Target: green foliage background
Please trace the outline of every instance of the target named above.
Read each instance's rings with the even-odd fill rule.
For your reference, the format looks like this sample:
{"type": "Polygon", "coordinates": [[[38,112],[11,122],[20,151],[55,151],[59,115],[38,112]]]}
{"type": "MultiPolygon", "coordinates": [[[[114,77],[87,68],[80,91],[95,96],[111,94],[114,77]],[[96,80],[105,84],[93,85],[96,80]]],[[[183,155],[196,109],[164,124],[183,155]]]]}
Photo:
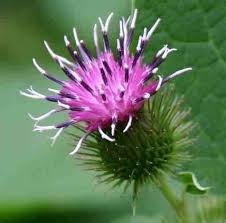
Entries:
{"type": "Polygon", "coordinates": [[[176,84],[178,93],[184,94],[186,102],[192,109],[192,118],[200,124],[197,133],[199,137],[197,142],[194,146],[192,153],[194,157],[188,167],[196,173],[203,180],[204,184],[211,185],[214,192],[221,193],[226,193],[226,187],[225,173],[226,165],[226,139],[224,130],[226,126],[226,93],[225,89],[226,71],[226,9],[226,2],[221,0],[213,1],[194,0],[184,1],[152,1],[138,0],[137,7],[143,9],[140,14],[139,27],[140,29],[156,19],[158,17],[162,17],[162,23],[158,33],[153,37],[152,47],[146,55],[148,57],[158,45],[163,45],[166,41],[172,46],[178,49],[176,53],[168,59],[161,70],[164,74],[185,66],[192,66],[194,71],[187,76],[176,80],[176,84]]]}
{"type": "MultiPolygon", "coordinates": [[[[47,103],[29,100],[20,96],[18,91],[32,85],[35,89],[45,92],[47,88],[54,85],[42,78],[32,66],[31,58],[35,57],[50,70],[62,75],[51,60],[43,46],[42,42],[45,38],[56,51],[63,55],[67,55],[63,41],[63,35],[68,34],[72,40],[72,27],[77,26],[80,36],[85,39],[92,48],[92,27],[98,16],[106,17],[112,10],[115,14],[111,31],[112,39],[111,44],[115,46],[115,37],[118,31],[118,18],[123,15],[128,17],[131,7],[130,0],[74,0],[18,1],[14,0],[6,1],[0,0],[0,92],[1,98],[0,121],[1,125],[0,132],[0,222],[128,222],[149,222],[146,217],[142,217],[131,220],[125,216],[131,216],[130,198],[129,194],[120,194],[122,190],[109,191],[109,187],[99,184],[93,179],[93,175],[86,172],[76,165],[77,161],[67,153],[72,149],[66,136],[60,138],[54,147],[50,148],[50,142],[46,135],[31,132],[33,123],[25,113],[40,114],[52,107],[47,103]]],[[[149,61],[154,52],[166,43],[178,49],[176,53],[170,56],[166,63],[161,66],[160,73],[165,74],[190,65],[195,69],[191,74],[177,79],[176,84],[178,94],[184,94],[186,102],[192,109],[192,118],[200,123],[196,133],[200,136],[193,148],[194,157],[187,168],[197,173],[201,183],[212,187],[212,192],[224,197],[226,190],[225,170],[226,166],[226,139],[225,135],[226,119],[226,6],[225,0],[137,0],[136,5],[140,11],[136,36],[140,33],[145,26],[150,27],[158,17],[162,18],[161,24],[146,52],[146,60],[149,61]]],[[[141,193],[137,213],[143,216],[156,216],[153,222],[157,222],[158,216],[163,213],[169,217],[169,207],[162,198],[160,194],[151,187],[147,187],[141,193]]],[[[61,117],[49,119],[46,123],[53,123],[61,117]]]]}

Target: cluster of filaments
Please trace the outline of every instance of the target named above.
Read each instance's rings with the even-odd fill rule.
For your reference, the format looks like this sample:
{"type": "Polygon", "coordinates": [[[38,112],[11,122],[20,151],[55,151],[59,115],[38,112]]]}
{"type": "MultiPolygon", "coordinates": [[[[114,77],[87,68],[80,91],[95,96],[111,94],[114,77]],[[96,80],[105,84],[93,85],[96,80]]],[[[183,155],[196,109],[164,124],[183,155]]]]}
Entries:
{"type": "Polygon", "coordinates": [[[58,107],[38,117],[28,115],[35,121],[34,130],[41,132],[49,130],[57,130],[55,135],[51,138],[53,144],[64,129],[77,123],[83,122],[87,123],[86,134],[82,136],[74,150],[70,154],[76,153],[89,134],[94,131],[99,131],[102,138],[112,142],[115,141],[114,136],[118,122],[125,122],[124,133],[128,130],[132,124],[132,120],[137,111],[142,107],[145,100],[147,100],[159,90],[162,85],[172,78],[192,69],[190,68],[182,69],[163,78],[159,75],[155,81],[149,81],[158,70],[159,65],[165,60],[168,54],[176,49],[170,49],[166,45],[156,53],[150,64],[143,64],[142,57],[145,49],[153,33],[159,24],[160,20],[159,18],[149,31],[145,28],[143,34],[139,38],[137,45],[135,54],[131,55],[129,50],[134,32],[137,15],[137,10],[135,10],[132,16],[125,20],[123,17],[119,24],[120,30],[119,37],[117,40],[117,58],[115,58],[110,48],[108,34],[108,29],[113,13],[108,16],[105,23],[99,18],[100,25],[103,36],[104,50],[100,49],[98,42],[97,25],[94,26],[94,42],[96,50],[97,58],[94,58],[83,40],[79,40],[75,27],[73,30],[74,37],[76,45],[79,51],[74,50],[66,35],[64,39],[67,48],[74,62],[72,62],[61,56],[56,54],[50,47],[46,41],[44,41],[45,46],[53,59],[61,68],[68,78],[66,81],[60,80],[39,65],[34,58],[33,63],[40,73],[60,86],[60,90],[52,89],[47,89],[55,95],[46,96],[36,91],[31,87],[25,92],[20,91],[22,95],[32,98],[45,100],[57,103],[58,107]],[[51,115],[63,111],[68,112],[69,119],[57,125],[43,126],[38,125],[38,123],[51,115]],[[111,136],[107,135],[103,129],[111,126],[111,136]]]}

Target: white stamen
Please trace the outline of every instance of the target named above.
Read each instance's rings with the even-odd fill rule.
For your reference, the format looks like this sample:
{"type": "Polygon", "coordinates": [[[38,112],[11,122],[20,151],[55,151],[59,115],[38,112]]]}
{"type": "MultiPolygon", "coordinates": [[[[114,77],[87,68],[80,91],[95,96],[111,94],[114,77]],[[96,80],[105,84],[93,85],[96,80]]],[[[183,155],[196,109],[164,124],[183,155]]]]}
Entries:
{"type": "Polygon", "coordinates": [[[130,27],[132,29],[136,28],[135,27],[135,25],[137,17],[138,10],[136,9],[135,8],[132,20],[130,27]]]}
{"type": "Polygon", "coordinates": [[[49,88],[48,89],[49,91],[54,93],[59,94],[60,92],[60,91],[55,89],[49,88]]]}
{"type": "Polygon", "coordinates": [[[128,64],[125,63],[124,65],[124,69],[128,69],[129,68],[128,64]]]}
{"type": "Polygon", "coordinates": [[[70,69],[69,70],[73,75],[78,82],[81,83],[82,81],[82,80],[78,74],[70,69]]]}
{"type": "Polygon", "coordinates": [[[166,81],[180,75],[181,74],[185,72],[190,71],[192,70],[191,66],[190,68],[186,68],[175,72],[169,76],[165,78],[166,81]]]}
{"type": "Polygon", "coordinates": [[[125,57],[125,55],[126,55],[128,51],[127,50],[127,46],[128,32],[126,23],[124,17],[122,21],[123,28],[124,42],[123,41],[124,53],[123,51],[125,57]]]}
{"type": "Polygon", "coordinates": [[[20,94],[27,97],[35,99],[43,99],[43,98],[38,96],[26,93],[27,92],[20,91],[20,94]]]}
{"type": "Polygon", "coordinates": [[[156,91],[158,91],[160,89],[163,79],[160,75],[158,75],[159,81],[157,86],[155,90],[156,91]]]}
{"type": "Polygon", "coordinates": [[[69,46],[70,44],[70,43],[66,35],[64,35],[64,41],[66,46],[69,46]]]}
{"type": "Polygon", "coordinates": [[[94,27],[94,44],[96,48],[97,55],[101,54],[100,53],[98,41],[97,27],[97,24],[95,24],[94,27]]]}
{"type": "Polygon", "coordinates": [[[47,42],[47,41],[44,40],[44,44],[47,50],[51,56],[55,59],[56,57],[56,55],[50,47],[47,42]]]}
{"type": "Polygon", "coordinates": [[[162,48],[157,52],[156,57],[158,57],[164,53],[168,46],[167,44],[162,47],[164,48],[162,48]]]}
{"type": "Polygon", "coordinates": [[[152,27],[147,34],[146,39],[149,40],[155,30],[159,24],[161,20],[162,19],[158,18],[154,25],[152,27]]]}
{"type": "Polygon", "coordinates": [[[46,71],[38,65],[38,64],[35,58],[32,59],[34,65],[40,73],[45,74],[46,74],[46,71]]]}
{"type": "Polygon", "coordinates": [[[147,37],[147,28],[145,26],[144,31],[142,38],[144,40],[148,39],[147,38],[146,35],[147,37]]]}
{"type": "Polygon", "coordinates": [[[56,59],[57,59],[62,62],[72,67],[75,67],[75,64],[71,62],[65,58],[58,55],[56,55],[56,59]]]}
{"type": "Polygon", "coordinates": [[[37,131],[41,132],[55,129],[57,128],[54,126],[41,126],[35,125],[33,131],[37,131]]]}
{"type": "Polygon", "coordinates": [[[166,48],[165,51],[162,56],[162,59],[165,59],[170,52],[177,51],[177,49],[173,48],[172,49],[166,48]]]}
{"type": "Polygon", "coordinates": [[[56,133],[54,136],[50,137],[50,138],[52,141],[51,145],[52,147],[55,143],[57,139],[60,135],[62,132],[64,128],[60,128],[56,133]]]}
{"type": "Polygon", "coordinates": [[[105,24],[103,24],[103,22],[101,18],[100,17],[98,18],[101,26],[101,31],[103,32],[107,32],[108,30],[109,24],[111,19],[113,15],[113,11],[107,18],[105,24]]]}
{"type": "Polygon", "coordinates": [[[98,19],[100,23],[101,29],[101,30],[103,33],[105,29],[102,19],[100,17],[98,19]]]}
{"type": "MultiPolygon", "coordinates": [[[[75,78],[78,82],[81,82],[82,80],[77,73],[72,70],[71,69],[67,67],[67,71],[68,69],[69,71],[75,78]]],[[[59,61],[59,64],[62,69],[66,68],[65,67],[65,65],[61,62],[63,61],[59,61]]]]}
{"type": "Polygon", "coordinates": [[[100,87],[99,85],[98,90],[101,95],[105,93],[104,92],[101,86],[100,87]]]}
{"type": "Polygon", "coordinates": [[[152,72],[154,74],[156,74],[158,70],[158,67],[157,67],[153,69],[152,72]]]}
{"type": "Polygon", "coordinates": [[[78,142],[77,145],[73,151],[68,154],[73,155],[80,149],[80,148],[83,142],[87,137],[89,134],[90,133],[87,133],[82,137],[81,138],[78,142]]]}
{"type": "Polygon", "coordinates": [[[90,111],[92,110],[88,107],[86,106],[81,108],[85,109],[83,110],[86,111],[90,111]]]}
{"type": "Polygon", "coordinates": [[[128,26],[130,19],[130,15],[126,21],[126,26],[128,26]]]}
{"type": "Polygon", "coordinates": [[[110,137],[106,134],[104,133],[100,126],[99,125],[98,130],[102,138],[107,140],[111,142],[115,141],[115,139],[110,137]]]}
{"type": "Polygon", "coordinates": [[[94,35],[94,43],[97,48],[98,44],[98,40],[97,29],[97,24],[94,25],[94,31],[93,29],[94,35]]]}
{"type": "Polygon", "coordinates": [[[124,43],[126,43],[128,35],[128,32],[126,23],[124,17],[123,20],[123,25],[124,39],[124,43]]]}
{"type": "Polygon", "coordinates": [[[118,88],[120,92],[124,92],[125,90],[125,88],[120,84],[118,88]]]}
{"type": "Polygon", "coordinates": [[[63,63],[61,63],[63,62],[59,60],[59,64],[62,69],[66,68],[65,67],[63,63]]]}
{"type": "Polygon", "coordinates": [[[73,67],[75,66],[74,64],[65,58],[59,55],[55,54],[48,44],[47,41],[44,41],[45,46],[47,50],[54,60],[57,60],[58,62],[60,61],[69,65],[73,67]]]}
{"type": "Polygon", "coordinates": [[[116,125],[117,124],[113,123],[111,125],[111,135],[114,136],[115,135],[115,131],[116,125]]]}
{"type": "Polygon", "coordinates": [[[57,54],[55,58],[59,64],[62,63],[64,63],[72,67],[75,67],[75,64],[71,62],[65,58],[58,55],[57,54]]]}
{"type": "Polygon", "coordinates": [[[36,123],[36,124],[40,121],[48,117],[58,111],[56,109],[52,109],[54,110],[51,110],[48,112],[38,117],[36,117],[32,116],[29,112],[28,114],[31,119],[37,122],[36,123]]]}
{"type": "Polygon", "coordinates": [[[130,114],[128,122],[124,130],[123,131],[124,134],[127,130],[128,132],[128,130],[131,126],[133,117],[132,118],[132,114],[131,116],[130,114]]]}
{"type": "Polygon", "coordinates": [[[108,17],[105,24],[105,28],[104,26],[106,33],[108,30],[109,24],[112,17],[114,13],[112,12],[108,17]]]}
{"type": "Polygon", "coordinates": [[[74,39],[75,39],[76,44],[80,49],[80,42],[78,37],[77,32],[75,28],[73,28],[74,39]]]}
{"type": "Polygon", "coordinates": [[[137,45],[136,50],[139,51],[141,50],[141,48],[142,36],[139,36],[138,44],[137,45]]]}
{"type": "Polygon", "coordinates": [[[117,50],[120,50],[120,42],[118,38],[117,41],[117,50]]]}
{"type": "Polygon", "coordinates": [[[119,34],[120,38],[123,38],[123,24],[121,20],[120,21],[120,33],[119,34]]]}
{"type": "Polygon", "coordinates": [[[88,64],[90,61],[89,57],[88,57],[81,46],[81,43],[84,41],[81,40],[80,42],[79,40],[76,29],[74,27],[73,30],[74,38],[75,40],[77,48],[78,47],[83,58],[88,64]]]}
{"type": "Polygon", "coordinates": [[[150,94],[149,93],[145,93],[143,96],[144,99],[148,99],[150,96],[150,94]]]}
{"type": "Polygon", "coordinates": [[[80,44],[84,44],[84,40],[80,40],[80,44]]]}
{"type": "Polygon", "coordinates": [[[114,136],[115,135],[115,131],[117,120],[117,115],[115,114],[113,114],[112,118],[111,131],[111,135],[114,136]]]}
{"type": "Polygon", "coordinates": [[[37,92],[38,91],[33,90],[32,86],[29,87],[31,88],[26,90],[30,93],[28,93],[21,91],[20,92],[21,95],[31,98],[38,99],[45,99],[46,97],[46,96],[37,92]]]}
{"type": "Polygon", "coordinates": [[[59,101],[58,100],[58,105],[64,108],[69,109],[70,109],[70,106],[66,104],[62,103],[59,101]]]}
{"type": "Polygon", "coordinates": [[[46,96],[43,95],[34,90],[32,86],[30,86],[30,89],[26,89],[31,93],[33,93],[41,97],[45,96],[44,97],[46,96]]]}

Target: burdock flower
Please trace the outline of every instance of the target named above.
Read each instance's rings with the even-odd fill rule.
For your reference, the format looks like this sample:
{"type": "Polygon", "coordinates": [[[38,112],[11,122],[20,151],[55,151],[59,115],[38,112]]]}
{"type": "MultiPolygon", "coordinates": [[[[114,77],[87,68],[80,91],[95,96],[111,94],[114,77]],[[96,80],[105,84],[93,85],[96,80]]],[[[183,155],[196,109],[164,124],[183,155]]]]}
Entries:
{"type": "Polygon", "coordinates": [[[120,34],[116,42],[117,48],[117,56],[114,56],[110,47],[108,35],[109,24],[113,14],[112,12],[104,22],[99,17],[100,26],[103,37],[104,50],[102,51],[98,44],[97,25],[94,26],[94,43],[96,50],[96,58],[88,49],[84,41],[79,39],[75,27],[73,31],[76,46],[79,52],[75,50],[66,36],[63,37],[67,48],[73,60],[72,62],[65,58],[56,54],[44,40],[45,46],[53,59],[60,67],[68,78],[67,80],[60,80],[39,65],[34,58],[33,63],[41,74],[58,85],[60,89],[48,89],[54,95],[44,95],[38,92],[31,87],[25,92],[19,92],[23,95],[31,98],[45,100],[56,103],[56,108],[38,117],[30,116],[35,121],[34,130],[41,132],[49,130],[56,130],[56,134],[52,137],[53,143],[63,130],[70,126],[78,124],[82,122],[86,124],[85,133],[79,140],[76,147],[70,154],[72,155],[77,152],[89,134],[98,132],[103,140],[109,141],[113,144],[117,143],[117,139],[116,134],[120,131],[124,133],[128,131],[133,124],[133,119],[136,118],[138,111],[143,107],[145,102],[155,95],[163,85],[173,78],[192,69],[187,68],[177,71],[165,77],[159,75],[153,79],[157,72],[160,65],[166,58],[168,54],[176,50],[165,45],[155,55],[151,62],[146,65],[143,61],[143,54],[155,30],[160,22],[159,18],[150,29],[145,28],[143,34],[139,36],[135,54],[130,54],[130,47],[134,33],[137,14],[137,10],[135,10],[132,16],[126,20],[123,18],[119,23],[120,34]],[[68,112],[68,120],[58,124],[47,126],[38,125],[40,121],[59,112],[68,112]]]}

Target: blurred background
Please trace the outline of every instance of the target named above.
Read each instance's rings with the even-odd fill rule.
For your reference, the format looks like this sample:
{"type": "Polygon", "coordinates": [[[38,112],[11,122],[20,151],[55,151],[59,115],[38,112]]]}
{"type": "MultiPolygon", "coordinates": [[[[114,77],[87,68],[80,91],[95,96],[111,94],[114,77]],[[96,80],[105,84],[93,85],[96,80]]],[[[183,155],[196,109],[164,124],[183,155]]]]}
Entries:
{"type": "MultiPolygon", "coordinates": [[[[77,163],[76,159],[68,154],[72,148],[71,143],[65,135],[60,137],[54,147],[50,147],[49,133],[40,134],[32,132],[33,124],[26,113],[37,115],[49,110],[52,106],[47,103],[28,99],[21,96],[18,90],[24,90],[31,85],[40,92],[45,92],[48,87],[55,87],[50,82],[40,76],[31,63],[34,56],[41,65],[54,73],[62,74],[52,60],[44,47],[43,40],[47,40],[51,47],[59,54],[68,57],[63,38],[66,33],[73,43],[72,28],[77,27],[80,38],[85,40],[90,48],[93,49],[93,26],[99,16],[105,19],[110,12],[115,13],[110,30],[112,47],[115,43],[115,38],[118,32],[118,19],[122,16],[128,16],[131,11],[131,0],[125,0],[47,0],[43,1],[13,0],[8,1],[0,0],[0,95],[1,99],[0,120],[0,222],[119,222],[131,215],[131,198],[129,193],[122,193],[121,189],[110,190],[108,186],[98,184],[94,178],[94,174],[84,171],[77,163]]],[[[213,42],[208,40],[208,31],[203,17],[203,13],[194,1],[165,1],[154,1],[152,9],[150,5],[151,1],[137,0],[137,6],[142,8],[140,18],[139,29],[140,33],[145,25],[151,25],[159,15],[163,17],[165,21],[153,41],[153,51],[147,54],[147,58],[166,41],[178,48],[181,52],[167,62],[163,70],[165,73],[185,66],[195,65],[193,74],[180,81],[179,94],[184,94],[188,105],[192,107],[194,119],[200,121],[200,139],[194,149],[196,155],[205,153],[205,156],[189,165],[200,170],[200,166],[204,167],[203,171],[197,171],[203,184],[210,184],[210,178],[205,178],[203,172],[208,173],[212,180],[222,184],[213,185],[214,191],[226,191],[222,187],[225,183],[225,155],[224,146],[226,139],[224,131],[226,114],[225,109],[226,90],[221,91],[225,85],[225,45],[218,44],[225,34],[218,39],[217,35],[213,35],[213,42]],[[214,98],[208,93],[219,85],[217,91],[213,90],[214,98]],[[175,18],[175,14],[180,18],[182,22],[175,18]],[[212,73],[209,66],[213,62],[212,73]],[[216,168],[218,175],[213,170],[212,166],[216,168]],[[213,100],[219,96],[222,100],[213,100]],[[181,28],[188,31],[183,32],[181,28]]],[[[143,216],[157,216],[161,213],[168,213],[169,207],[158,192],[151,187],[146,187],[141,193],[137,208],[138,215],[143,216]]],[[[225,7],[218,5],[224,13],[214,12],[217,17],[221,18],[219,30],[225,25],[225,7]]],[[[141,217],[138,222],[149,222],[145,217],[141,217]]],[[[55,118],[50,118],[47,123],[54,123],[55,118]]]]}

